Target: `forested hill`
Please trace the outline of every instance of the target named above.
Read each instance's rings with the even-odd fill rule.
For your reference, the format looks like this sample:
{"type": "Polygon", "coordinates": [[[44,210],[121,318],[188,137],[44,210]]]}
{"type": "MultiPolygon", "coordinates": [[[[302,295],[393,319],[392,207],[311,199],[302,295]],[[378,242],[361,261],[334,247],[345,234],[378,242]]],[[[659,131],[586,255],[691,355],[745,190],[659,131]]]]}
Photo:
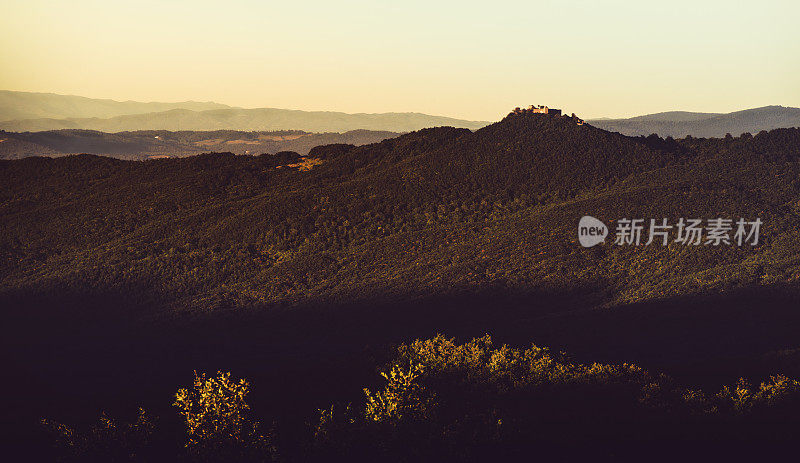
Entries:
{"type": "MultiPolygon", "coordinates": [[[[347,300],[405,294],[430,294],[451,289],[501,285],[527,290],[535,287],[604,286],[604,303],[645,299],[657,295],[680,294],[706,286],[759,281],[751,267],[768,253],[787,252],[797,231],[782,227],[796,211],[798,130],[777,130],[749,138],[667,141],[656,138],[630,138],[564,119],[537,115],[514,115],[475,132],[451,128],[427,129],[366,146],[337,145],[315,148],[307,158],[208,154],[186,158],[131,162],[87,155],[2,162],[2,189],[2,290],[70,288],[123,289],[148,288],[147,294],[169,295],[169,305],[189,310],[227,306],[254,306],[338,299],[347,300]],[[604,219],[726,215],[769,217],[765,245],[755,249],[640,249],[607,247],[585,250],[574,244],[575,223],[585,213],[604,219]],[[629,259],[635,259],[640,270],[631,274],[629,259]]],[[[773,259],[763,264],[794,272],[773,259]]]]}
{"type": "Polygon", "coordinates": [[[387,345],[442,333],[463,338],[492,333],[498,343],[547,345],[591,362],[630,362],[667,371],[692,384],[711,382],[715,388],[739,376],[800,375],[796,337],[800,324],[798,284],[800,277],[800,129],[780,129],[748,136],[713,139],[631,138],[577,123],[574,119],[519,113],[477,131],[444,127],[427,129],[361,147],[339,144],[316,147],[305,158],[291,152],[257,156],[210,153],[182,158],[128,161],[90,155],[0,161],[0,306],[3,320],[2,361],[18,377],[11,386],[17,416],[34,426],[41,417],[95,417],[100,409],[128,415],[132,404],[163,405],[155,414],[169,416],[174,390],[193,371],[233,370],[256,383],[265,409],[302,428],[306,414],[343,397],[357,401],[387,345]],[[763,220],[759,245],[615,245],[611,236],[604,244],[585,249],[577,243],[576,226],[582,215],[594,215],[614,231],[619,219],[739,218],[763,220]]]}

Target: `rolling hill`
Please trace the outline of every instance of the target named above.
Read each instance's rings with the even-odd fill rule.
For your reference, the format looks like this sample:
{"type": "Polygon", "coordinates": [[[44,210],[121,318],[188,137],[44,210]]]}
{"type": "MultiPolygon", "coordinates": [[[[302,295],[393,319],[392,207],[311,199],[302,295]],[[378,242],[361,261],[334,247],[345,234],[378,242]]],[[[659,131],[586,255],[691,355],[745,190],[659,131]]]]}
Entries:
{"type": "Polygon", "coordinates": [[[83,130],[59,130],[53,131],[13,133],[0,131],[0,159],[17,159],[29,156],[60,156],[70,154],[94,154],[132,160],[142,160],[161,157],[178,157],[199,154],[211,151],[247,154],[277,153],[283,151],[293,151],[305,156],[315,146],[326,144],[342,144],[363,145],[398,136],[399,133],[358,130],[341,133],[310,133],[299,131],[253,132],[231,131],[209,131],[205,132],[187,131],[176,132],[164,131],[142,131],[111,133],[83,130]]]}
{"type": "Polygon", "coordinates": [[[626,119],[600,119],[590,121],[594,126],[632,136],[647,135],[654,133],[662,137],[684,137],[688,135],[699,137],[723,137],[728,133],[737,136],[743,133],[757,133],[763,130],[768,130],[779,128],[800,127],[800,108],[795,108],[779,106],[768,106],[760,108],[756,108],[724,114],[710,113],[698,113],[674,111],[634,117],[626,119]]]}
{"type": "MultiPolygon", "coordinates": [[[[4,309],[3,361],[17,376],[15,417],[87,419],[103,410],[131,412],[131,404],[142,404],[167,417],[175,385],[185,383],[186,371],[234,371],[258,385],[257,403],[265,423],[278,422],[282,448],[306,458],[301,449],[319,432],[308,428],[332,402],[364,402],[363,386],[377,387],[375,369],[393,345],[442,332],[463,340],[492,333],[498,346],[546,345],[588,363],[587,370],[606,374],[599,362],[631,363],[668,372],[681,384],[721,387],[743,376],[762,378],[778,373],[798,376],[800,277],[800,129],[781,129],[728,139],[629,137],[566,118],[522,113],[477,130],[449,127],[428,128],[364,146],[328,145],[312,148],[306,157],[283,155],[240,156],[220,153],[139,162],[89,155],[0,160],[0,304],[4,309]],[[602,245],[585,249],[577,243],[576,224],[586,214],[600,219],[613,230],[621,218],[759,218],[764,222],[759,245],[602,245]]],[[[539,389],[516,390],[514,377],[490,377],[494,409],[463,408],[490,387],[473,381],[472,370],[444,371],[444,391],[462,391],[460,408],[440,408],[434,419],[446,422],[446,434],[434,434],[434,440],[476,435],[466,423],[482,423],[494,432],[501,419],[523,409],[534,422],[524,435],[497,434],[499,440],[474,445],[540,452],[584,449],[641,458],[627,436],[636,429],[671,448],[682,450],[719,431],[729,443],[758,432],[775,439],[785,422],[739,414],[728,423],[667,411],[653,415],[638,408],[644,399],[618,384],[612,367],[608,384],[572,385],[555,380],[544,387],[548,392],[566,386],[568,400],[551,405],[539,389]],[[576,414],[534,421],[563,405],[576,414]],[[623,420],[612,406],[624,400],[635,408],[623,420]],[[609,401],[592,401],[600,393],[612,395],[609,401]]],[[[412,452],[418,447],[392,437],[406,429],[422,443],[431,434],[426,418],[403,427],[379,427],[375,434],[412,452]]],[[[492,355],[489,370],[503,372],[522,361],[504,347],[492,355]]],[[[666,400],[655,379],[644,377],[646,400],[666,400]]],[[[480,353],[475,348],[458,353],[464,362],[480,353]]],[[[458,446],[443,449],[464,458],[458,446]]]]}
{"type": "Polygon", "coordinates": [[[561,118],[514,115],[475,132],[453,128],[427,129],[364,146],[334,145],[310,150],[311,170],[300,169],[297,157],[208,155],[134,162],[87,155],[2,161],[2,230],[2,290],[54,294],[69,288],[94,288],[102,293],[143,289],[137,297],[156,297],[150,307],[160,318],[175,315],[165,307],[178,308],[180,313],[231,308],[250,308],[369,300],[379,302],[501,287],[513,292],[560,291],[583,287],[590,295],[584,309],[794,280],[799,269],[793,252],[798,235],[791,223],[796,213],[798,129],[784,129],[728,140],[630,138],[561,118]],[[766,222],[764,245],[754,248],[631,248],[610,246],[585,250],[574,244],[574,225],[586,213],[607,221],[622,217],[759,216],[766,222]]]}

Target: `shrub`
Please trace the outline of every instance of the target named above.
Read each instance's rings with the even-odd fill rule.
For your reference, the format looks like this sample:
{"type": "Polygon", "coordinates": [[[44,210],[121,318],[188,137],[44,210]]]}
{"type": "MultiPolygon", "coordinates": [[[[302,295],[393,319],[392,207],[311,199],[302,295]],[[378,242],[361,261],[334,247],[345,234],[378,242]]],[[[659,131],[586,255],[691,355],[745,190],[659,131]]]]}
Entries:
{"type": "Polygon", "coordinates": [[[396,365],[388,372],[381,372],[381,376],[389,382],[383,391],[378,391],[374,394],[365,388],[364,392],[366,396],[365,418],[370,421],[380,422],[393,421],[398,421],[405,418],[424,418],[433,401],[432,397],[426,397],[426,392],[416,381],[424,370],[421,364],[410,364],[407,371],[396,365]]]}
{"type": "Polygon", "coordinates": [[[142,454],[147,452],[149,440],[155,429],[155,421],[140,407],[136,421],[129,423],[121,423],[108,417],[104,412],[101,416],[100,421],[85,432],[78,431],[64,424],[52,420],[42,419],[41,423],[52,436],[62,461],[133,461],[142,459],[142,454]]]}
{"type": "Polygon", "coordinates": [[[800,382],[778,375],[754,388],[743,379],[713,395],[679,386],[664,374],[653,374],[633,364],[574,363],[563,354],[555,354],[545,348],[516,349],[506,346],[495,347],[489,335],[461,344],[439,335],[433,338],[399,346],[396,356],[382,376],[388,382],[383,390],[373,393],[365,389],[366,399],[362,406],[349,406],[336,414],[333,407],[321,412],[316,438],[326,449],[344,455],[367,453],[373,456],[413,460],[432,455],[451,460],[480,460],[481,455],[496,457],[504,452],[526,452],[535,447],[543,455],[559,455],[566,448],[576,452],[594,452],[593,445],[614,446],[621,435],[645,443],[656,431],[663,439],[692,441],[696,429],[707,429],[714,422],[721,437],[736,431],[737,415],[754,422],[755,416],[775,417],[778,411],[791,421],[800,389],[800,382]],[[580,435],[585,447],[571,444],[574,435],[580,435]]]}
{"type": "Polygon", "coordinates": [[[246,400],[251,387],[245,379],[233,380],[230,373],[218,372],[216,377],[207,378],[205,374],[196,374],[192,389],[178,389],[173,406],[178,408],[185,421],[187,432],[186,447],[194,457],[204,460],[219,460],[229,458],[270,461],[274,453],[274,449],[269,438],[260,434],[258,422],[252,420],[249,415],[250,407],[246,400]]]}
{"type": "MultiPolygon", "coordinates": [[[[375,393],[365,388],[363,403],[319,410],[319,418],[312,435],[305,432],[284,452],[302,462],[317,458],[321,461],[452,461],[515,460],[535,454],[542,459],[570,460],[636,451],[630,444],[646,447],[667,442],[676,453],[697,444],[711,446],[718,442],[793,443],[800,418],[800,381],[777,375],[755,387],[744,379],[713,394],[678,386],[668,377],[628,364],[581,364],[537,346],[521,349],[494,345],[489,335],[461,344],[440,335],[433,338],[402,345],[381,375],[387,384],[375,393]]],[[[219,372],[213,378],[195,373],[194,386],[177,391],[174,404],[187,425],[185,447],[190,459],[210,461],[270,461],[278,457],[270,435],[259,432],[259,424],[251,418],[247,398],[251,387],[245,379],[232,379],[230,373],[219,372]]],[[[57,422],[42,419],[61,449],[62,459],[78,461],[143,461],[180,459],[180,446],[156,449],[149,442],[155,426],[152,419],[142,409],[134,423],[120,423],[103,415],[98,424],[83,433],[57,422]]]]}

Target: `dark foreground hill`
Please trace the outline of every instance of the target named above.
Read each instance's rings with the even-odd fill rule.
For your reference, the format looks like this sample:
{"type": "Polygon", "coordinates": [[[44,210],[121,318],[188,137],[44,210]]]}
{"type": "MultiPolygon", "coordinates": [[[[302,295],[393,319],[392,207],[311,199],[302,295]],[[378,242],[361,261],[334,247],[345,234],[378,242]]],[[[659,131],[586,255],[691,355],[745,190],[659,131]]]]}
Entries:
{"type": "Polygon", "coordinates": [[[330,144],[342,144],[363,145],[398,136],[398,133],[357,130],[341,133],[309,133],[295,130],[270,132],[246,132],[229,130],[209,131],[143,131],[108,133],[86,130],[56,130],[41,132],[0,132],[0,159],[18,159],[30,156],[53,156],[71,154],[96,154],[122,159],[137,160],[194,155],[212,151],[245,154],[277,153],[283,151],[292,151],[304,155],[315,146],[330,144]]]}
{"type": "MultiPolygon", "coordinates": [[[[162,402],[193,371],[231,370],[254,381],[254,403],[283,428],[285,453],[303,447],[303,422],[317,420],[316,410],[337,401],[363,403],[360,387],[382,388],[373,369],[390,358],[385,346],[442,332],[463,340],[493,332],[495,342],[527,347],[532,342],[572,353],[578,362],[633,362],[672,373],[679,383],[716,389],[742,375],[758,379],[777,373],[798,375],[797,349],[800,224],[800,129],[783,129],[730,139],[631,138],[566,119],[521,113],[474,132],[453,128],[426,129],[366,146],[337,145],[314,148],[303,160],[294,155],[237,156],[220,153],[136,162],[87,155],[0,161],[0,299],[4,308],[6,365],[18,373],[16,417],[47,416],[77,423],[103,409],[129,414],[136,403],[168,417],[169,405],[162,402]],[[583,215],[595,216],[611,227],[621,218],[761,218],[763,226],[758,246],[612,245],[583,248],[577,243],[576,225],[583,215]]],[[[527,403],[523,390],[503,388],[503,375],[486,380],[511,394],[492,405],[527,403]]],[[[602,429],[617,418],[598,411],[593,429],[602,429]]],[[[432,379],[441,395],[453,390],[446,376],[432,379]]],[[[438,421],[470,411],[439,408],[438,421]]],[[[483,391],[483,380],[469,375],[471,387],[483,391]]],[[[676,417],[655,415],[660,426],[676,417]]],[[[446,427],[461,437],[471,429],[446,427]]],[[[488,372],[507,371],[487,364],[488,372]]],[[[621,421],[638,419],[633,411],[621,421]]]]}
{"type": "Polygon", "coordinates": [[[724,114],[710,113],[697,113],[677,111],[640,116],[624,119],[610,119],[594,120],[590,122],[598,127],[632,136],[645,136],[654,133],[662,137],[684,137],[688,135],[699,137],[724,137],[727,133],[737,136],[743,133],[757,133],[763,130],[771,130],[777,128],[800,127],[800,108],[777,106],[768,106],[724,114]]]}

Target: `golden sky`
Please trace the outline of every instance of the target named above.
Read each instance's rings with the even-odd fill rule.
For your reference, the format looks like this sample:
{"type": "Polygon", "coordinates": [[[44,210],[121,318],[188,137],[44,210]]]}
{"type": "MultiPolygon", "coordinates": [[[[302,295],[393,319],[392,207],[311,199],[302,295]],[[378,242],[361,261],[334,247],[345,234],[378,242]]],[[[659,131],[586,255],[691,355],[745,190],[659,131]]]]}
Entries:
{"type": "Polygon", "coordinates": [[[516,105],[544,104],[587,117],[620,117],[672,110],[723,112],[768,105],[800,106],[800,3],[794,0],[747,2],[709,0],[635,1],[610,0],[468,1],[297,1],[287,2],[228,0],[223,2],[170,0],[150,1],[93,1],[5,0],[0,17],[0,88],[141,101],[214,101],[242,107],[266,107],[353,112],[419,112],[480,120],[497,120],[516,105]]]}

